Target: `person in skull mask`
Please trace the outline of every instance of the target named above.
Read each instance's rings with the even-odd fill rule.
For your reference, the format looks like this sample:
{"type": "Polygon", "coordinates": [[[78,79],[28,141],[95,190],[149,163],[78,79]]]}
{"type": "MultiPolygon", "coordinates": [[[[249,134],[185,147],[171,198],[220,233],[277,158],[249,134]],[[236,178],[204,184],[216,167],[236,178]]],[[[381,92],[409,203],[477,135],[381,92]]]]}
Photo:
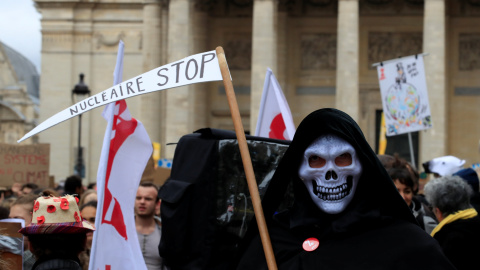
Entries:
{"type": "MultiPolygon", "coordinates": [[[[344,112],[334,109],[320,109],[307,116],[299,126],[293,139],[277,169],[262,200],[262,204],[278,268],[285,269],[455,269],[444,255],[436,241],[421,229],[405,202],[399,194],[388,174],[367,142],[362,132],[353,119],[344,112]],[[286,210],[275,214],[284,199],[289,183],[293,184],[294,204],[286,210]]],[[[236,269],[268,269],[255,220],[253,220],[242,244],[241,255],[236,263],[236,269]]]]}

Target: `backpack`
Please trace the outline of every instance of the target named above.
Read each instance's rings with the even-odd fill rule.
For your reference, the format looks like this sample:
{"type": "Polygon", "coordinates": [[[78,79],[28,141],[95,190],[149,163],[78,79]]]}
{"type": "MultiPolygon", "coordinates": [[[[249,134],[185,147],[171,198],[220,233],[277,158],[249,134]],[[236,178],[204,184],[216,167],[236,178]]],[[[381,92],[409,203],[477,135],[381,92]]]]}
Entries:
{"type": "MultiPolygon", "coordinates": [[[[159,246],[159,251],[165,265],[173,270],[182,269],[194,270],[199,269],[229,269],[241,241],[254,215],[253,209],[235,132],[223,130],[206,128],[184,136],[178,142],[174,155],[170,177],[160,189],[159,194],[161,201],[162,236],[159,246]]],[[[289,141],[278,140],[252,136],[246,136],[247,142],[260,195],[262,197],[265,192],[278,164],[289,145],[289,141]]]]}

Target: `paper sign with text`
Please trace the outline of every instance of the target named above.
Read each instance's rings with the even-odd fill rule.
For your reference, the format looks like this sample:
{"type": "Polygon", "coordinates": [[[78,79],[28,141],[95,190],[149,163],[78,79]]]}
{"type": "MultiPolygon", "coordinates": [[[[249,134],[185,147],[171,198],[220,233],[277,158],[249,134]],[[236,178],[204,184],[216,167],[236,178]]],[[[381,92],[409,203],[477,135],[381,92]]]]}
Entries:
{"type": "Polygon", "coordinates": [[[12,186],[12,184],[16,182],[24,184],[25,183],[34,183],[42,187],[47,187],[49,183],[49,170],[50,148],[50,144],[19,145],[5,144],[0,144],[0,186],[12,186]]]}
{"type": "Polygon", "coordinates": [[[196,83],[223,80],[220,70],[216,51],[210,51],[187,57],[181,60],[156,68],[131,79],[122,82],[94,95],[89,97],[58,113],[46,120],[22,137],[18,142],[20,142],[42,131],[80,114],[109,103],[147,93],[168,89],[196,83]]]}

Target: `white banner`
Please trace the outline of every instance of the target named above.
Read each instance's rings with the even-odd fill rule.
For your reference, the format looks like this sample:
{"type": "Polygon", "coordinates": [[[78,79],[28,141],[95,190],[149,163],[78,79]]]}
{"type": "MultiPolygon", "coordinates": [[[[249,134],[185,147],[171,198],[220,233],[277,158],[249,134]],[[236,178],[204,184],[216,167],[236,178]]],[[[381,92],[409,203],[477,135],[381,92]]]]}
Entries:
{"type": "Polygon", "coordinates": [[[20,142],[30,137],[64,121],[95,108],[117,101],[131,97],[143,94],[196,83],[222,80],[218,59],[215,50],[206,52],[190,56],[183,59],[154,69],[138,76],[115,85],[114,86],[99,93],[89,97],[58,113],[41,123],[16,142],[20,142]]]}
{"type": "Polygon", "coordinates": [[[295,128],[291,112],[287,101],[278,82],[271,69],[269,67],[266,74],[259,113],[256,127],[255,136],[258,136],[277,139],[292,140],[295,132],[295,128]]]}
{"type": "Polygon", "coordinates": [[[377,66],[382,102],[386,125],[386,135],[390,136],[427,129],[432,127],[431,115],[429,107],[428,96],[423,59],[422,55],[416,55],[397,59],[395,60],[390,60],[386,63],[377,66]]]}

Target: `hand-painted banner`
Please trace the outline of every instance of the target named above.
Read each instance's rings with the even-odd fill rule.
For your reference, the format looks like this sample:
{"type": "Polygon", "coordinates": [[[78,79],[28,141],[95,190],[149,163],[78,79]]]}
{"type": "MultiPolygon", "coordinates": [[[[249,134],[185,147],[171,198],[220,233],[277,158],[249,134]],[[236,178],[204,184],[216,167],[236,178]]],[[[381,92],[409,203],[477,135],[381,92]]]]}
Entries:
{"type": "Polygon", "coordinates": [[[392,60],[382,65],[377,66],[382,101],[386,124],[386,135],[390,136],[427,129],[432,127],[431,116],[429,106],[427,88],[424,69],[423,55],[414,55],[396,60],[392,60]]]}
{"type": "Polygon", "coordinates": [[[216,51],[211,51],[190,56],[183,59],[154,69],[138,76],[122,82],[97,94],[93,95],[58,113],[41,123],[19,140],[20,142],[30,137],[66,120],[95,108],[120,100],[143,94],[196,83],[214,81],[222,81],[222,76],[220,70],[216,51]]]}

